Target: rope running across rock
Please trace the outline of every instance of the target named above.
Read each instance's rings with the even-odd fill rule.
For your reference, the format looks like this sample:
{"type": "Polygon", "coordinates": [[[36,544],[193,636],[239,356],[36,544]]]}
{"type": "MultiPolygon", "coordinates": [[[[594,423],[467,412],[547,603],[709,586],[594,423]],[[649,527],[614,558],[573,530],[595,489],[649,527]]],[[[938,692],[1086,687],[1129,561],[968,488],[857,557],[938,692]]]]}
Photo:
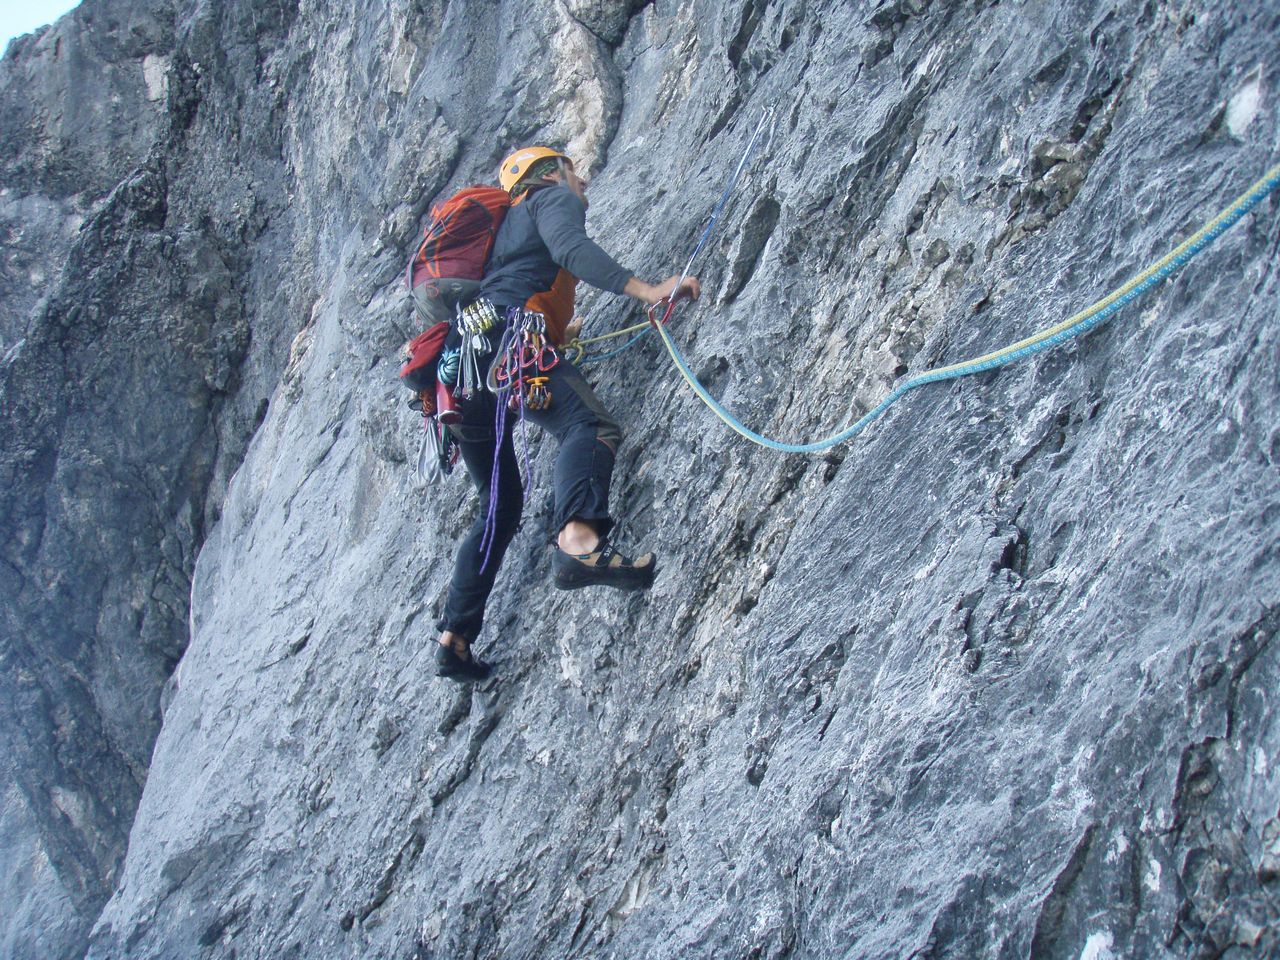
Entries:
{"type": "Polygon", "coordinates": [[[1169,253],[1107,296],[1061,322],[1027,338],[981,356],[935,369],[911,378],[900,384],[871,410],[849,427],[824,439],[806,443],[787,443],[768,438],[748,428],[713,398],[692,372],[664,324],[651,315],[650,324],[658,333],[681,374],[698,396],[724,423],[751,442],[779,451],[791,453],[817,453],[855,437],[908,392],[924,385],[958,378],[999,368],[1052,348],[1081,335],[1103,323],[1129,302],[1173,274],[1214,241],[1280,185],[1280,165],[1276,165],[1221,213],[1169,253]]]}

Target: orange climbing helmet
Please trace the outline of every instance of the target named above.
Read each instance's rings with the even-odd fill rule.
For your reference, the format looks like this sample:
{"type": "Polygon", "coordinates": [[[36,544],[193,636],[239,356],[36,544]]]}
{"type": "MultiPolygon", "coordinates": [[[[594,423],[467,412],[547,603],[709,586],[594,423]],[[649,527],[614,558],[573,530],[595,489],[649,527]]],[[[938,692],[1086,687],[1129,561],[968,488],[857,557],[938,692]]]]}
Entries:
{"type": "Polygon", "coordinates": [[[503,160],[499,173],[500,186],[509,193],[520,183],[538,161],[549,158],[557,158],[572,164],[571,160],[562,152],[543,146],[532,146],[515,151],[503,160]]]}

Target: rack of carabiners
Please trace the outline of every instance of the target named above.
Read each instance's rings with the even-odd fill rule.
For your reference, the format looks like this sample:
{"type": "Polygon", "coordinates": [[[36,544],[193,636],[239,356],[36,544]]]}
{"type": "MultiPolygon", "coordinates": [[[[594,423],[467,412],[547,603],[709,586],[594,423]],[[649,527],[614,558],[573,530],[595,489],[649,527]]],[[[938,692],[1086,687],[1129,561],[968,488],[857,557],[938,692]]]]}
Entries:
{"type": "Polygon", "coordinates": [[[419,397],[424,417],[425,434],[418,456],[417,471],[420,482],[431,483],[450,473],[461,455],[458,443],[447,428],[462,420],[458,405],[474,398],[487,389],[498,398],[495,427],[500,438],[505,431],[506,411],[520,411],[527,476],[529,461],[525,410],[546,410],[551,404],[550,372],[560,361],[560,355],[548,338],[543,314],[531,311],[512,310],[504,320],[490,301],[481,299],[459,309],[454,322],[462,343],[442,351],[436,370],[437,378],[434,398],[425,393],[419,397]],[[492,353],[492,359],[485,371],[484,364],[492,353]]]}
{"type": "Polygon", "coordinates": [[[545,410],[551,403],[548,374],[559,362],[560,356],[548,339],[544,317],[541,313],[520,310],[513,311],[488,371],[487,388],[500,398],[506,397],[509,410],[545,410]]]}

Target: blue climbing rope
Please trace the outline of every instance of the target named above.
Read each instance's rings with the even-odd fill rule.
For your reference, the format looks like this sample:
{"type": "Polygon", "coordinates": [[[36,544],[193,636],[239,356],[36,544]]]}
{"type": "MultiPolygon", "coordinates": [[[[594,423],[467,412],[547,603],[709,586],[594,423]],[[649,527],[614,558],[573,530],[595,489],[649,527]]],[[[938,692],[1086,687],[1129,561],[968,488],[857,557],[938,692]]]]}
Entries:
{"type": "Polygon", "coordinates": [[[650,319],[678,369],[701,400],[725,423],[746,439],[774,450],[792,453],[820,452],[856,436],[908,392],[928,384],[960,378],[1005,366],[1054,347],[1083,334],[1103,323],[1124,306],[1177,271],[1238,221],[1280,184],[1280,165],[1276,165],[1225,210],[1168,254],[1103,299],[1054,326],[999,350],[913,377],[897,386],[871,410],[849,427],[825,439],[807,443],[785,443],[764,436],[748,428],[713,398],[693,373],[664,325],[650,319]]]}
{"type": "Polygon", "coordinates": [[[606,360],[611,358],[617,356],[636,343],[641,339],[649,332],[650,328],[646,325],[645,328],[635,335],[626,343],[621,347],[604,354],[587,356],[577,361],[578,366],[585,365],[606,360]]]}

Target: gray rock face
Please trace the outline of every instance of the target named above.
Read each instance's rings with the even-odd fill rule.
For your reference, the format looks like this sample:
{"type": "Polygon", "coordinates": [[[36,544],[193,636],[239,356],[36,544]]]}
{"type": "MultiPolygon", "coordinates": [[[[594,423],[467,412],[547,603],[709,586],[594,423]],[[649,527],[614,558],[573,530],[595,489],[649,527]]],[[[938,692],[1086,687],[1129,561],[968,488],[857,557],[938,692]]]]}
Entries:
{"type": "MultiPolygon", "coordinates": [[[[7,807],[16,823],[36,823],[39,844],[15,843],[17,860],[50,863],[59,889],[77,908],[60,933],[44,936],[82,954],[88,929],[114,888],[159,726],[161,689],[186,646],[191,573],[198,549],[283,362],[290,332],[281,321],[250,330],[250,315],[284,316],[294,282],[254,280],[255,247],[278,244],[264,212],[285,202],[278,188],[259,204],[252,191],[254,165],[268,152],[260,183],[280,179],[270,131],[261,115],[237,144],[225,144],[220,130],[191,128],[197,98],[234,98],[215,65],[190,81],[196,38],[215,27],[196,17],[182,48],[175,51],[175,16],[167,4],[85,4],[53,28],[14,43],[2,65],[0,117],[23,140],[4,138],[2,214],[15,241],[6,256],[2,293],[22,312],[6,313],[2,391],[4,436],[0,444],[0,514],[3,518],[3,724],[7,807]]],[[[5,872],[14,897],[30,896],[21,873],[5,872]]]]}
{"type": "MultiPolygon", "coordinates": [[[[659,550],[664,570],[649,596],[553,592],[545,537],[554,443],[532,436],[533,484],[477,649],[499,667],[491,686],[461,690],[432,676],[431,644],[459,530],[479,509],[464,477],[419,490],[410,470],[420,429],[395,378],[397,345],[413,330],[399,275],[429,201],[489,176],[504,150],[529,141],[562,142],[592,175],[590,231],[647,279],[679,270],[762,111],[774,109],[768,136],[698,265],[706,297],[678,312],[673,333],[710,389],[755,429],[791,440],[830,435],[879,401],[897,378],[982,353],[1047,327],[1116,288],[1228,203],[1280,154],[1274,99],[1280,12],[1261,5],[1084,3],[549,3],[87,3],[51,29],[13,44],[0,66],[0,219],[5,227],[0,516],[3,684],[5,945],[12,956],[121,957],[970,957],[1269,956],[1280,943],[1280,721],[1276,708],[1280,626],[1277,203],[1269,199],[1184,271],[1087,338],[1019,365],[910,394],[856,442],[810,458],[763,451],[724,429],[684,386],[654,337],[589,371],[626,431],[614,485],[623,541],[659,550]]],[[[619,298],[584,293],[590,334],[635,321],[619,298]]]]}

